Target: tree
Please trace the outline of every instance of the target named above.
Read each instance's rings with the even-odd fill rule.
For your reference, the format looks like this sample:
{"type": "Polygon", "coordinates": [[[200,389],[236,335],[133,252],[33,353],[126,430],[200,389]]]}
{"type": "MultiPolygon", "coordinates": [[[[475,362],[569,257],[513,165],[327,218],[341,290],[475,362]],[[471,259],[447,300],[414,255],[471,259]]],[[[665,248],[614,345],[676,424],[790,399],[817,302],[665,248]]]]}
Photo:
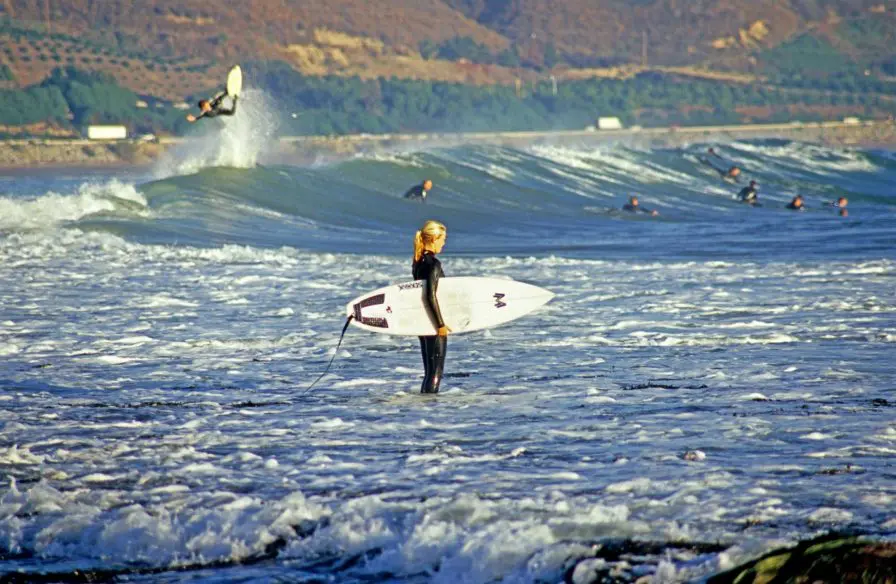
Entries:
{"type": "Polygon", "coordinates": [[[559,56],[553,41],[549,41],[545,46],[543,53],[543,61],[546,68],[550,69],[559,63],[559,56]]]}

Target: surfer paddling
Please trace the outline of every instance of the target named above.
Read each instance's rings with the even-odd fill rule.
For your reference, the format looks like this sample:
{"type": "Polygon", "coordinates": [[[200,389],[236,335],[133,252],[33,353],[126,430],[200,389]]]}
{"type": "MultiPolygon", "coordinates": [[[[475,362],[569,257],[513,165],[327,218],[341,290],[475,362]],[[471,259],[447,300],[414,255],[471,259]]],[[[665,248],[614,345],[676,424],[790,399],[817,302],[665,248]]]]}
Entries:
{"type": "Polygon", "coordinates": [[[711,146],[707,151],[706,155],[699,158],[701,162],[716,170],[723,179],[733,182],[739,181],[741,170],[737,165],[732,164],[714,150],[711,146]],[[725,165],[724,167],[719,165],[725,165]]]}
{"type": "Polygon", "coordinates": [[[418,200],[421,202],[425,202],[428,193],[433,187],[433,182],[429,179],[425,179],[422,183],[412,187],[404,194],[404,198],[412,200],[418,200]]]}
{"type": "Polygon", "coordinates": [[[424,304],[438,327],[436,336],[423,336],[419,337],[425,373],[420,393],[438,393],[441,379],[443,375],[444,363],[447,350],[447,336],[450,331],[445,325],[438,302],[437,293],[439,279],[444,276],[440,261],[435,256],[441,252],[446,240],[446,227],[438,221],[428,220],[414,236],[414,257],[412,272],[414,280],[425,280],[424,304]]]}
{"type": "Polygon", "coordinates": [[[753,206],[758,205],[758,191],[759,185],[755,180],[751,180],[748,186],[744,187],[737,195],[738,200],[753,206]]]}
{"type": "Polygon", "coordinates": [[[637,196],[630,196],[628,202],[622,206],[622,210],[632,213],[645,213],[650,215],[655,216],[659,214],[657,210],[648,209],[641,206],[637,196]]]}
{"type": "Polygon", "coordinates": [[[839,215],[844,217],[848,216],[848,211],[847,209],[848,201],[846,197],[840,196],[836,202],[830,202],[826,204],[826,206],[840,209],[839,210],[839,215]]]}
{"type": "Polygon", "coordinates": [[[236,112],[238,96],[235,95],[231,96],[231,107],[229,110],[224,108],[223,103],[224,98],[228,96],[228,92],[222,92],[217,95],[211,100],[203,99],[198,102],[198,106],[200,110],[200,114],[196,116],[189,114],[185,117],[191,123],[195,122],[202,118],[211,118],[222,115],[227,116],[232,116],[236,112]]]}

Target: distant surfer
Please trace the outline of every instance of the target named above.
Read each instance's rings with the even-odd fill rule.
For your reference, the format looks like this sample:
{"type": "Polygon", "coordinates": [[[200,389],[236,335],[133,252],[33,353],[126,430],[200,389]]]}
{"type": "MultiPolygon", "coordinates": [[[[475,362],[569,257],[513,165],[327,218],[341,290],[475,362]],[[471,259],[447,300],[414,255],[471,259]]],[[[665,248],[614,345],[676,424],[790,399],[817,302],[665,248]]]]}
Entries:
{"type": "Polygon", "coordinates": [[[723,179],[731,181],[738,181],[741,174],[741,169],[736,165],[732,164],[714,150],[714,148],[709,147],[705,156],[700,157],[701,162],[713,168],[723,179]]]}
{"type": "Polygon", "coordinates": [[[836,202],[830,202],[826,204],[827,206],[839,209],[839,216],[848,216],[848,212],[847,208],[848,202],[847,198],[840,196],[836,202]]]}
{"type": "Polygon", "coordinates": [[[231,109],[225,109],[223,105],[224,98],[228,96],[227,92],[223,92],[216,95],[212,100],[203,99],[198,102],[198,106],[200,110],[200,114],[197,117],[192,114],[188,114],[186,118],[191,123],[195,122],[202,118],[212,118],[218,116],[231,116],[236,113],[238,96],[231,96],[231,109]]]}
{"type": "Polygon", "coordinates": [[[652,215],[650,216],[655,216],[659,214],[657,210],[653,210],[642,207],[639,202],[637,196],[630,196],[628,202],[622,206],[622,210],[633,213],[644,213],[652,215]]]}
{"type": "Polygon", "coordinates": [[[414,280],[425,280],[424,302],[438,328],[436,335],[419,337],[425,373],[420,393],[438,393],[447,349],[447,336],[450,330],[444,323],[437,298],[438,280],[444,276],[440,261],[435,257],[443,249],[446,239],[446,227],[438,221],[428,220],[414,236],[414,257],[412,272],[414,280]]]}
{"type": "Polygon", "coordinates": [[[722,159],[722,156],[717,153],[712,146],[707,149],[707,156],[702,159],[707,162],[709,156],[711,156],[722,159]]]}
{"type": "Polygon", "coordinates": [[[786,206],[787,209],[801,211],[805,211],[805,208],[802,196],[798,194],[792,198],[791,202],[786,206]]]}
{"type": "Polygon", "coordinates": [[[433,182],[429,179],[425,179],[423,182],[410,188],[404,195],[404,198],[412,200],[420,200],[420,202],[425,202],[428,192],[433,188],[433,182]]]}
{"type": "Polygon", "coordinates": [[[758,205],[758,184],[755,180],[751,180],[748,186],[744,187],[738,194],[737,197],[739,201],[752,205],[758,205]]]}

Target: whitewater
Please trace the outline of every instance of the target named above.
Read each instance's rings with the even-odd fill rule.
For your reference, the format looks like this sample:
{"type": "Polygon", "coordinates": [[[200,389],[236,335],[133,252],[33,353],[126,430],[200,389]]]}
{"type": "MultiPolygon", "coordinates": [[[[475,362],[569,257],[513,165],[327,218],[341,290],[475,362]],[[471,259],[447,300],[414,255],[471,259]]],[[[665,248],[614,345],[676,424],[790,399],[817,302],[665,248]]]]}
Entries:
{"type": "Polygon", "coordinates": [[[460,145],[367,155],[312,165],[271,163],[258,148],[235,150],[227,138],[199,140],[150,169],[17,171],[0,177],[0,581],[222,582],[696,582],[777,547],[836,530],[896,539],[896,198],[894,153],[769,139],[668,147],[542,143],[516,148],[460,145]],[[441,260],[447,275],[513,278],[552,290],[557,297],[536,312],[499,328],[450,337],[445,378],[438,396],[419,395],[422,366],[417,340],[349,331],[336,352],[344,303],[363,292],[409,279],[413,231],[430,217],[445,222],[449,235],[441,260]],[[731,185],[701,159],[710,145],[744,169],[744,181],[731,185]],[[759,180],[761,208],[746,207],[733,196],[749,179],[759,180]],[[427,177],[436,185],[425,204],[404,200],[401,194],[427,177]],[[631,215],[619,210],[631,194],[660,215],[631,215]],[[795,213],[784,206],[799,192],[809,210],[795,213]],[[825,204],[841,196],[849,198],[847,217],[825,204]],[[332,368],[311,392],[305,390],[333,357],[332,368]]]}

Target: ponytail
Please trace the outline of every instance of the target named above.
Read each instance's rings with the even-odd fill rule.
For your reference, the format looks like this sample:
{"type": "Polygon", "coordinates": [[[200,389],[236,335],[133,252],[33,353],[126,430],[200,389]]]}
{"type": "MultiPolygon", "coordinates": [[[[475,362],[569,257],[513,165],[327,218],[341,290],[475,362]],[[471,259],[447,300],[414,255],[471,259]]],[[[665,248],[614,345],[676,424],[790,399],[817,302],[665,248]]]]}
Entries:
{"type": "Polygon", "coordinates": [[[424,247],[422,235],[422,231],[418,230],[415,234],[414,239],[414,251],[413,258],[415,263],[421,259],[424,247]]]}

